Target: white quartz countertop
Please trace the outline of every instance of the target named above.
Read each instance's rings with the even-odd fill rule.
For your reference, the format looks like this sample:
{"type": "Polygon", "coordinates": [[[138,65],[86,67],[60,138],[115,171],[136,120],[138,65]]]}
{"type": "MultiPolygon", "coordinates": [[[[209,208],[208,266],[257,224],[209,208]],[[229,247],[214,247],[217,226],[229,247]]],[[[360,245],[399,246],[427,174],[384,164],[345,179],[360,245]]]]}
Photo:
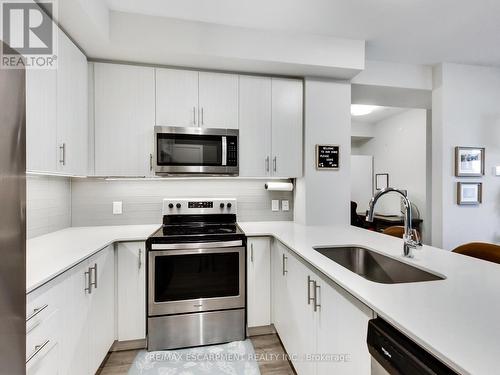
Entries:
{"type": "MultiPolygon", "coordinates": [[[[378,314],[457,371],[464,374],[489,374],[497,372],[500,367],[500,265],[471,258],[428,246],[417,251],[414,259],[402,258],[402,240],[354,227],[308,226],[287,222],[239,222],[240,227],[249,236],[273,236],[313,266],[371,308],[378,314]],[[364,279],[315,251],[312,247],[330,245],[362,245],[447,278],[439,281],[399,284],[380,284],[364,279]]],[[[69,269],[112,243],[127,241],[145,241],[160,225],[125,225],[119,226],[73,227],[27,240],[27,289],[28,293],[69,269]]]]}
{"type": "Polygon", "coordinates": [[[145,240],[161,226],[157,225],[133,225],[111,226],[77,227],[68,228],[27,240],[26,263],[26,288],[28,293],[59,275],[102,249],[115,242],[134,241],[145,240]]]}
{"type": "Polygon", "coordinates": [[[273,236],[309,263],[371,308],[382,317],[458,372],[465,374],[488,374],[497,373],[500,366],[500,265],[464,256],[428,246],[416,251],[415,259],[402,258],[402,240],[392,237],[353,227],[311,227],[289,222],[241,222],[240,226],[247,236],[273,236]],[[364,279],[315,251],[312,246],[355,245],[367,247],[429,271],[446,276],[446,280],[401,284],[381,284],[364,279]]]}

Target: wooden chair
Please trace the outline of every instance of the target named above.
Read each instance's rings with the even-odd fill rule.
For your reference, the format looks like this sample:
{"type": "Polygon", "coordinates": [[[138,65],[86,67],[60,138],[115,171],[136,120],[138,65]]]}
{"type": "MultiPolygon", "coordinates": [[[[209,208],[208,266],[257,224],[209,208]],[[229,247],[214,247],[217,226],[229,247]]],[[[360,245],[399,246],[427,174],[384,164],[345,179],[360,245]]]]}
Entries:
{"type": "Polygon", "coordinates": [[[383,230],[382,233],[391,236],[401,238],[403,238],[404,232],[404,227],[402,226],[390,226],[383,230]]]}
{"type": "Polygon", "coordinates": [[[472,242],[462,245],[454,249],[453,252],[480,259],[500,264],[500,245],[489,243],[472,242]]]}

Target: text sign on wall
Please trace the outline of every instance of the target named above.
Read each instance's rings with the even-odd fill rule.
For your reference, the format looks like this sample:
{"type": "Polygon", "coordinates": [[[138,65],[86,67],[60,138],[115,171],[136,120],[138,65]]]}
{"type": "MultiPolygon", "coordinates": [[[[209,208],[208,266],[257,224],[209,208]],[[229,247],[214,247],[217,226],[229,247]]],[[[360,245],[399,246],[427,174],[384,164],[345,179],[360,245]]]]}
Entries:
{"type": "Polygon", "coordinates": [[[339,145],[321,145],[317,144],[316,147],[316,169],[320,170],[321,169],[339,169],[339,145]]]}

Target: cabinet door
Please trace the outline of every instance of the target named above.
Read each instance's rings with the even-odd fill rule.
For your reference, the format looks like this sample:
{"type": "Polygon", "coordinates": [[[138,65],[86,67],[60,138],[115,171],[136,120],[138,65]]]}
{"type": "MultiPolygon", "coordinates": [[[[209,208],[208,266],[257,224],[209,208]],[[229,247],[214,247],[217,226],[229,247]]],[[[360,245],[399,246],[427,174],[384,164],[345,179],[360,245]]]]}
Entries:
{"type": "Polygon", "coordinates": [[[90,307],[88,328],[89,332],[89,364],[91,373],[95,373],[98,369],[112,345],[115,338],[115,274],[114,255],[113,246],[109,246],[92,257],[89,261],[89,265],[91,269],[91,279],[93,288],[90,299],[90,307]]]}
{"type": "Polygon", "coordinates": [[[239,175],[247,177],[256,177],[269,176],[271,167],[271,78],[266,77],[248,76],[240,76],[239,89],[240,94],[239,103],[239,167],[239,175]]]}
{"type": "Polygon", "coordinates": [[[96,63],[94,67],[95,93],[95,174],[99,176],[149,176],[152,172],[151,160],[153,148],[155,106],[154,97],[154,68],[112,64],[96,63]]]}
{"type": "Polygon", "coordinates": [[[89,329],[89,311],[90,295],[87,290],[89,283],[89,266],[88,262],[84,262],[67,272],[68,275],[65,281],[65,287],[66,303],[64,307],[64,333],[61,340],[62,360],[62,369],[61,374],[84,375],[91,373],[89,363],[89,335],[95,333],[89,329]]]}
{"type": "Polygon", "coordinates": [[[58,154],[56,145],[57,129],[57,108],[56,104],[57,98],[57,70],[41,69],[28,69],[26,72],[26,145],[27,171],[48,172],[52,173],[57,172],[57,160],[58,154]]]}
{"type": "Polygon", "coordinates": [[[270,239],[264,238],[249,238],[247,248],[247,276],[248,304],[247,308],[248,314],[248,326],[251,327],[265,326],[270,324],[270,295],[271,291],[270,274],[270,266],[271,262],[270,255],[270,239]]]}
{"type": "Polygon", "coordinates": [[[318,296],[318,301],[321,306],[318,311],[317,318],[317,354],[346,354],[331,361],[317,361],[317,375],[343,374],[348,375],[370,375],[370,356],[366,343],[368,322],[373,316],[373,312],[367,307],[330,281],[318,278],[320,288],[318,296]]]}
{"type": "Polygon", "coordinates": [[[204,127],[209,128],[221,128],[238,129],[238,76],[233,74],[214,73],[204,72],[199,72],[199,96],[200,118],[199,124],[204,127]]]}
{"type": "Polygon", "coordinates": [[[58,169],[61,173],[69,175],[88,175],[88,142],[87,99],[88,95],[87,84],[87,77],[88,71],[86,58],[61,30],[59,33],[59,54],[57,74],[57,121],[58,169]]]}
{"type": "Polygon", "coordinates": [[[303,126],[303,115],[302,111],[303,105],[303,92],[302,81],[293,79],[272,78],[272,171],[274,176],[285,177],[300,177],[302,174],[302,164],[303,146],[302,142],[303,126]]]}
{"type": "Polygon", "coordinates": [[[307,359],[307,354],[315,353],[316,341],[314,304],[309,299],[313,288],[309,280],[313,274],[304,264],[300,262],[296,256],[289,252],[287,262],[287,293],[290,302],[287,311],[286,318],[288,322],[287,327],[287,341],[285,345],[288,353],[293,354],[292,361],[298,375],[307,375],[315,373],[315,363],[307,359]]]}
{"type": "Polygon", "coordinates": [[[141,242],[119,243],[117,250],[118,268],[117,282],[118,298],[117,314],[118,322],[118,340],[123,341],[141,339],[145,339],[145,324],[146,320],[145,313],[146,309],[145,300],[145,290],[146,286],[145,275],[145,244],[141,242]]]}
{"type": "Polygon", "coordinates": [[[198,126],[198,71],[167,69],[155,68],[156,80],[156,125],[167,126],[198,126]]]}

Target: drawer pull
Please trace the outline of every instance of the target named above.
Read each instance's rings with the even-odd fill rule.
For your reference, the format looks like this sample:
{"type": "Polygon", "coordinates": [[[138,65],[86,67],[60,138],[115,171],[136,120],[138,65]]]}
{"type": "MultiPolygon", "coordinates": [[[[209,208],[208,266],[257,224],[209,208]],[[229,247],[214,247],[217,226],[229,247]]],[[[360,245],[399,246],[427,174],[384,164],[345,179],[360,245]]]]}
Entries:
{"type": "Polygon", "coordinates": [[[48,307],[48,304],[46,304],[43,306],[38,308],[34,308],[32,313],[26,318],[26,322],[27,322],[33,318],[41,312],[48,307]]]}
{"type": "Polygon", "coordinates": [[[32,354],[30,354],[26,360],[26,364],[27,363],[35,357],[50,341],[51,340],[46,340],[43,344],[39,345],[36,345],[32,354]]]}

